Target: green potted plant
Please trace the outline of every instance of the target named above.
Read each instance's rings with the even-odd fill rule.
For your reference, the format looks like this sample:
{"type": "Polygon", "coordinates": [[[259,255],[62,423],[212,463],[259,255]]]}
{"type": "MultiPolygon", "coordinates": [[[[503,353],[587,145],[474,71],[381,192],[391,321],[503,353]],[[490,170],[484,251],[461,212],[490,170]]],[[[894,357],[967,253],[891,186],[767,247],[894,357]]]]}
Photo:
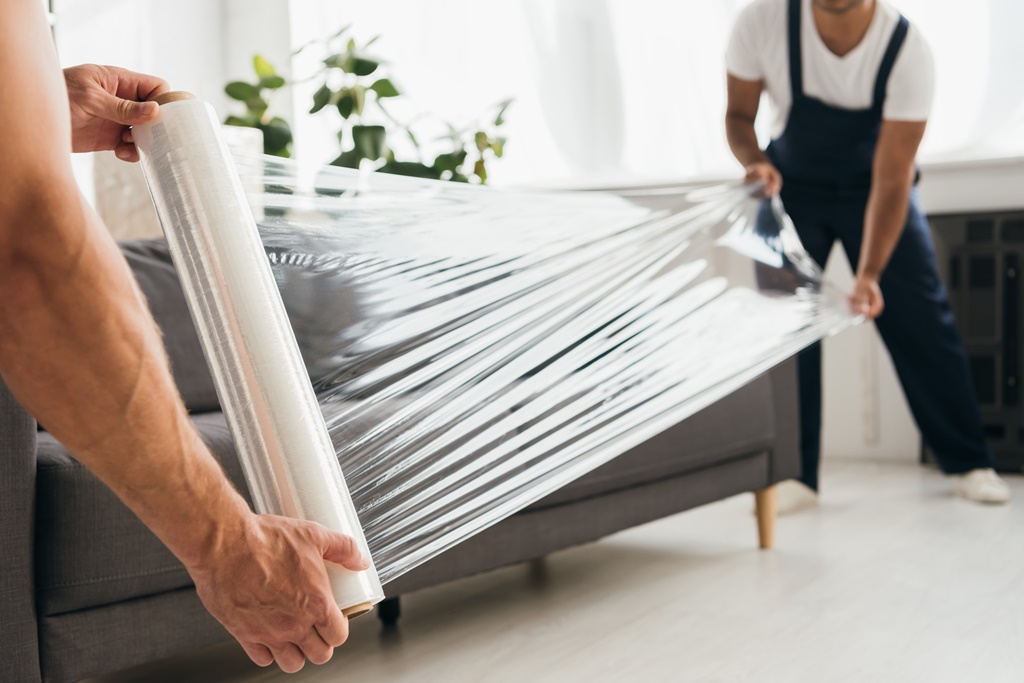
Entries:
{"type": "Polygon", "coordinates": [[[253,58],[253,65],[256,76],[254,83],[238,81],[228,83],[225,88],[225,93],[233,99],[241,102],[246,106],[242,115],[229,115],[224,124],[238,126],[256,128],[262,131],[264,143],[264,153],[284,157],[290,157],[293,137],[290,125],[282,117],[269,117],[268,112],[270,99],[274,92],[286,86],[286,80],[276,72],[273,66],[263,56],[257,55],[253,58]]]}
{"type": "MultiPolygon", "coordinates": [[[[322,60],[322,67],[306,80],[320,80],[320,85],[314,93],[310,113],[315,114],[333,109],[339,113],[342,122],[337,134],[340,150],[332,165],[353,168],[369,165],[381,172],[433,179],[486,184],[488,176],[488,162],[503,156],[506,139],[500,134],[511,99],[498,103],[477,123],[462,127],[445,124],[449,132],[438,141],[445,143],[445,149],[426,162],[423,157],[423,149],[411,123],[400,122],[390,113],[387,102],[403,95],[390,76],[388,65],[369,51],[377,37],[360,45],[352,38],[345,38],[350,27],[346,26],[321,43],[328,48],[329,56],[322,60]],[[414,159],[399,159],[390,143],[399,136],[410,141],[418,156],[414,159]],[[368,118],[386,121],[386,125],[367,123],[368,118]]],[[[274,92],[288,84],[265,58],[257,55],[253,61],[256,74],[255,82],[232,82],[224,89],[230,97],[245,104],[247,110],[240,116],[229,116],[224,123],[258,128],[264,131],[265,153],[290,157],[292,134],[288,121],[267,115],[270,98],[274,92]]],[[[300,48],[297,53],[309,48],[314,42],[300,48]]]]}

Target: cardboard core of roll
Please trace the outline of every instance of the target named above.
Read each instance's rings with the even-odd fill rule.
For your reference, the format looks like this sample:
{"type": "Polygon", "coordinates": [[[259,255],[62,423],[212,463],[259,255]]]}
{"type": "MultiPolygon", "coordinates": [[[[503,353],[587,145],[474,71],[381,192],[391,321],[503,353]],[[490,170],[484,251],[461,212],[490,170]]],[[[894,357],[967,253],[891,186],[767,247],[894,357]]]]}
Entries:
{"type": "Polygon", "coordinates": [[[373,604],[369,602],[365,602],[342,610],[343,615],[350,620],[367,613],[373,609],[373,604]]]}
{"type": "Polygon", "coordinates": [[[189,100],[196,100],[197,98],[194,94],[184,91],[168,91],[157,96],[152,100],[159,105],[163,105],[171,102],[189,100]]]}

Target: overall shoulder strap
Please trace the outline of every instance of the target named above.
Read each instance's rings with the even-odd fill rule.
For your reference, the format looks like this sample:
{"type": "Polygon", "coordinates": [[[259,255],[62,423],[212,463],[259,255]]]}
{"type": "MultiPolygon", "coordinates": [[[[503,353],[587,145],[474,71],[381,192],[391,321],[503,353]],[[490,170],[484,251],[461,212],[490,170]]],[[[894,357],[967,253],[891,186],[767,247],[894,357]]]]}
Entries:
{"type": "Polygon", "coordinates": [[[801,0],[789,0],[788,7],[788,47],[790,78],[792,95],[794,101],[803,94],[802,71],[801,36],[801,18],[802,4],[801,0]]]}
{"type": "Polygon", "coordinates": [[[873,102],[873,107],[880,110],[883,106],[888,83],[895,61],[908,33],[909,23],[905,17],[900,15],[899,20],[882,60],[875,84],[873,102]]]}

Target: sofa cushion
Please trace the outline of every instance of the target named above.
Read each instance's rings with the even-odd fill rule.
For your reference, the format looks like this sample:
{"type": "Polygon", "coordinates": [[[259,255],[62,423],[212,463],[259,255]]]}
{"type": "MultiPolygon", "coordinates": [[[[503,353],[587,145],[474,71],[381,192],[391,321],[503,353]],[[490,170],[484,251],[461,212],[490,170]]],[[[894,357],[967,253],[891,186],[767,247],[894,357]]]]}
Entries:
{"type": "MultiPolygon", "coordinates": [[[[36,546],[36,582],[40,611],[48,616],[155,594],[190,586],[189,576],[171,553],[104,485],[86,471],[50,434],[39,434],[36,546]]],[[[685,474],[723,463],[761,454],[771,449],[774,427],[770,377],[766,376],[533,505],[532,510],[555,506],[685,474]]],[[[243,476],[222,413],[211,413],[193,416],[194,423],[236,487],[246,493],[243,476]]]]}
{"type": "Polygon", "coordinates": [[[195,413],[219,410],[219,403],[214,385],[175,270],[170,258],[166,241],[161,239],[121,242],[121,250],[129,264],[163,335],[175,381],[189,411],[195,413]]]}
{"type": "MultiPolygon", "coordinates": [[[[38,443],[36,550],[36,586],[40,613],[51,615],[157,593],[191,585],[190,579],[183,567],[166,548],[105,485],[81,465],[49,433],[40,433],[38,443]]],[[[194,421],[207,444],[234,484],[248,497],[243,477],[226,424],[221,412],[194,416],[194,421]]]]}
{"type": "Polygon", "coordinates": [[[689,418],[668,429],[532,505],[529,509],[534,510],[563,504],[687,473],[734,459],[746,457],[772,449],[776,428],[771,375],[765,375],[689,418]]]}

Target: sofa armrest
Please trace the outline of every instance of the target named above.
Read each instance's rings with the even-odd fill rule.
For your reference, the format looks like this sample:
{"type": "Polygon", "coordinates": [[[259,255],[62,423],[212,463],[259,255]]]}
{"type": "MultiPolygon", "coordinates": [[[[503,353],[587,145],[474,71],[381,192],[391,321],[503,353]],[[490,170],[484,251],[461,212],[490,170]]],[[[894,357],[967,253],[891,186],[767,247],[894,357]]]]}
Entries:
{"type": "Polygon", "coordinates": [[[3,644],[4,657],[0,657],[0,681],[18,683],[36,682],[41,679],[39,659],[33,572],[36,477],[36,424],[0,381],[0,640],[3,644]]]}
{"type": "Polygon", "coordinates": [[[772,483],[799,478],[801,471],[801,458],[799,445],[800,433],[799,396],[796,356],[773,368],[770,374],[772,383],[773,405],[775,420],[775,441],[772,451],[770,478],[772,483]]]}

